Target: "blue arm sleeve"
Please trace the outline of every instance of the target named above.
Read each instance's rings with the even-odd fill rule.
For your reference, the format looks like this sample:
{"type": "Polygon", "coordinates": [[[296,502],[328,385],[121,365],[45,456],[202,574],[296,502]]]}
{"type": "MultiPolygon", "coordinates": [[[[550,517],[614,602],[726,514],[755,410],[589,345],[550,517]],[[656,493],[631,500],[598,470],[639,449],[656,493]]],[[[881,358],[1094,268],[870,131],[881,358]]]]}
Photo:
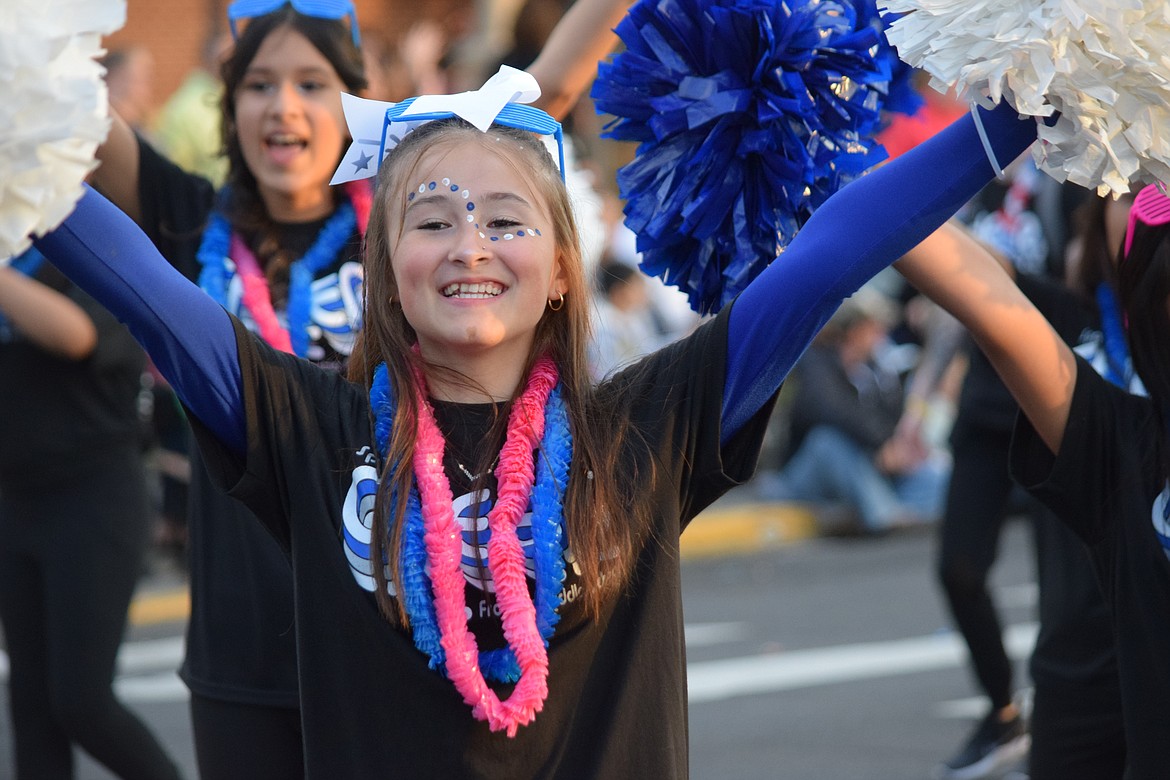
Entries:
{"type": "MultiPolygon", "coordinates": [[[[728,329],[728,358],[722,408],[722,441],[727,442],[770,399],[815,335],[843,301],[871,277],[926,238],[981,189],[994,175],[971,115],[966,115],[926,142],[839,190],[818,209],[789,245],[733,302],[728,329]]],[[[1037,137],[1034,118],[1022,119],[1004,102],[993,111],[979,111],[997,160],[1008,162],[1019,156],[1037,137]]]]}
{"type": "Polygon", "coordinates": [[[237,341],[229,314],[168,263],[135,223],[101,195],[88,186],[75,211],[54,231],[35,242],[38,249],[64,273],[126,325],[191,412],[234,453],[244,455],[246,439],[237,341]]]}

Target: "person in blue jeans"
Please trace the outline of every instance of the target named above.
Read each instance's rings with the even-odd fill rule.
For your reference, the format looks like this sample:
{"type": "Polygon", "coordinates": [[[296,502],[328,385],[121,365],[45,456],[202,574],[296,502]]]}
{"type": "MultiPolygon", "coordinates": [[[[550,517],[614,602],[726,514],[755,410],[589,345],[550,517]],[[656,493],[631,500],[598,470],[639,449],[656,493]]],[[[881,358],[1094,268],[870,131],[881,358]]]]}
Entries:
{"type": "Polygon", "coordinates": [[[896,434],[906,400],[900,375],[884,364],[879,353],[896,318],[896,303],[869,286],[844,302],[796,365],[793,373],[794,395],[787,413],[792,452],[779,474],[765,482],[764,490],[769,498],[839,505],[856,516],[863,532],[877,534],[893,528],[932,522],[939,514],[949,472],[945,459],[936,456],[914,439],[896,434]]]}

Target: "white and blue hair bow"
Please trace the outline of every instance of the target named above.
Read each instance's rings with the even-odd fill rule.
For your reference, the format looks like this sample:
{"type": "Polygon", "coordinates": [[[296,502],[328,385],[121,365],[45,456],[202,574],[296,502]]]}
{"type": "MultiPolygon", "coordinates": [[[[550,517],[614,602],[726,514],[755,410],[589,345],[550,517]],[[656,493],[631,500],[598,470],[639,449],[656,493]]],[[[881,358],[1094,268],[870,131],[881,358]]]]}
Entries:
{"type": "Polygon", "coordinates": [[[342,92],[343,109],[352,141],[330,183],[334,185],[375,176],[382,160],[407,134],[426,122],[458,116],[485,133],[493,123],[531,131],[542,136],[558,164],[563,178],[565,169],[563,137],[560,123],[540,109],[527,105],[540,96],[540,88],[532,74],[507,66],[503,66],[478,90],[448,95],[423,95],[395,103],[364,99],[342,92]]]}

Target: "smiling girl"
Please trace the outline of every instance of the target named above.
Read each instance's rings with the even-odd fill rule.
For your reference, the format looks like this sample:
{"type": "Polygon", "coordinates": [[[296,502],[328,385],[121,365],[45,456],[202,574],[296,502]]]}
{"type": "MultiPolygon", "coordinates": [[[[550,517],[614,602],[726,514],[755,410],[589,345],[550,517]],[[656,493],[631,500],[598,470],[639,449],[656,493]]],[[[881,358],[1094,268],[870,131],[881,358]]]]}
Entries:
{"type": "MultiPolygon", "coordinates": [[[[367,237],[364,327],[346,379],[266,345],[173,272],[115,209],[91,191],[62,228],[39,242],[40,249],[131,325],[191,411],[211,475],[288,545],[294,574],[300,686],[308,774],[323,778],[383,775],[389,768],[406,777],[686,777],[687,701],[678,536],[700,510],[751,475],[775,394],[791,366],[843,298],[945,220],[993,175],[972,120],[967,117],[916,150],[844,188],[820,208],[788,248],[731,305],[687,337],[595,386],[587,372],[588,295],[572,213],[558,165],[534,134],[497,123],[484,132],[451,115],[451,108],[407,133],[382,164],[367,237]]],[[[1035,139],[1035,123],[1001,108],[982,116],[995,155],[1014,158],[1035,139]]]]}

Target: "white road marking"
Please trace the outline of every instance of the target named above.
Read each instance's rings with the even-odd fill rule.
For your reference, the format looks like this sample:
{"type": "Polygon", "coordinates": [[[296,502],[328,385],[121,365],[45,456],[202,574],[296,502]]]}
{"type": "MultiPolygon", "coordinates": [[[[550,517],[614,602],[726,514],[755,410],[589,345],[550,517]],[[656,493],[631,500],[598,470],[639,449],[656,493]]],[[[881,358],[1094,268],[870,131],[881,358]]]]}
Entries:
{"type": "Polygon", "coordinates": [[[716,623],[685,624],[685,639],[687,648],[693,648],[717,645],[724,642],[737,641],[744,638],[747,634],[746,628],[747,624],[743,622],[720,622],[716,623]]]}
{"type": "MultiPolygon", "coordinates": [[[[966,662],[966,651],[957,633],[945,633],[897,640],[834,646],[780,653],[690,663],[687,670],[691,704],[787,690],[958,667],[966,662]]],[[[125,701],[146,702],[186,701],[189,693],[176,674],[184,650],[182,637],[124,643],[119,654],[116,689],[125,701]]],[[[707,646],[741,638],[746,631],[742,623],[715,623],[686,626],[689,647],[707,646]]],[[[1026,658],[1035,642],[1037,625],[1029,623],[1009,626],[1005,633],[1005,645],[1012,658],[1026,658]]],[[[0,650],[0,683],[8,682],[8,657],[0,650]]]]}
{"type": "MultiPolygon", "coordinates": [[[[966,650],[958,634],[947,633],[889,641],[864,643],[811,649],[759,656],[692,663],[688,665],[689,701],[693,703],[724,700],[741,696],[958,667],[966,661],[966,650]]],[[[1035,623],[1010,626],[1005,633],[1005,647],[1013,658],[1026,657],[1035,641],[1037,627],[1035,623]]]]}

